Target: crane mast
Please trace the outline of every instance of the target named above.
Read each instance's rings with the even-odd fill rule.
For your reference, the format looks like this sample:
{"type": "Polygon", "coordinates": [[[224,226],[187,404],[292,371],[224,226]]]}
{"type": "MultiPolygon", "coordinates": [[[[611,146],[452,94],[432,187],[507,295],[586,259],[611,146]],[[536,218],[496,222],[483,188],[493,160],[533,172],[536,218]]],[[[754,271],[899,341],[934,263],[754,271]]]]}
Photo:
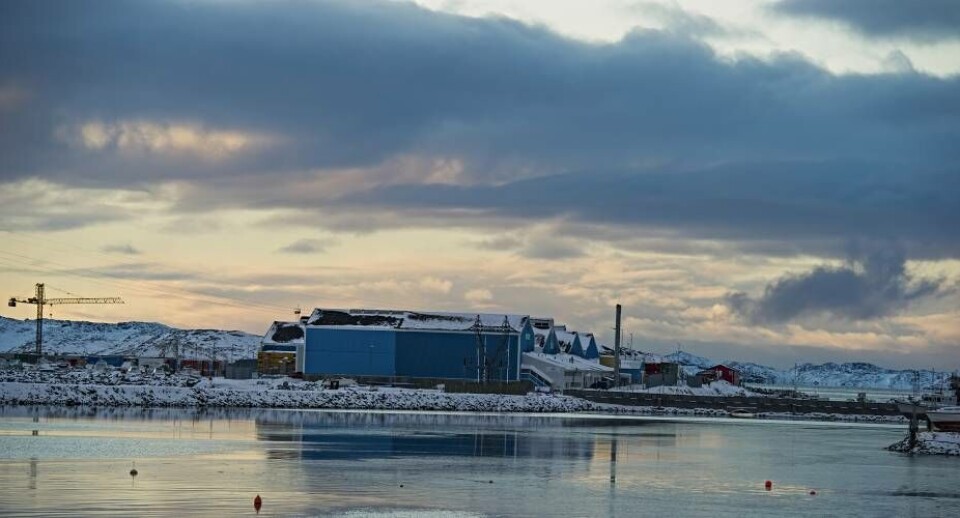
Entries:
{"type": "Polygon", "coordinates": [[[11,297],[8,302],[8,307],[16,307],[17,303],[34,304],[37,312],[36,319],[36,332],[35,349],[38,359],[42,353],[43,325],[43,318],[44,306],[48,305],[79,304],[124,304],[123,300],[118,297],[86,297],[64,298],[45,298],[45,285],[42,283],[36,283],[35,297],[24,298],[11,297]]]}

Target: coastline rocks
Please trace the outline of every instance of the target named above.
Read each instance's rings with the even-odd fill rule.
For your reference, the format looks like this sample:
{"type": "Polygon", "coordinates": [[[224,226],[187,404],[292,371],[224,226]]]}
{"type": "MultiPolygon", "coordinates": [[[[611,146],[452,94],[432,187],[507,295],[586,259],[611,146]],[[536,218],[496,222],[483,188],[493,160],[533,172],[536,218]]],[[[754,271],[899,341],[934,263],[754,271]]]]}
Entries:
{"type": "Polygon", "coordinates": [[[119,407],[240,407],[377,410],[424,410],[486,412],[575,412],[597,410],[593,403],[575,398],[551,395],[535,395],[519,396],[484,394],[456,394],[422,390],[384,390],[376,391],[360,390],[276,390],[272,389],[248,390],[234,388],[198,387],[193,388],[145,385],[101,385],[0,382],[0,405],[37,405],[119,407]]]}
{"type": "Polygon", "coordinates": [[[922,432],[917,434],[917,441],[914,447],[910,449],[910,444],[909,437],[891,445],[887,449],[891,451],[914,454],[935,455],[960,456],[960,433],[950,432],[922,432]]]}

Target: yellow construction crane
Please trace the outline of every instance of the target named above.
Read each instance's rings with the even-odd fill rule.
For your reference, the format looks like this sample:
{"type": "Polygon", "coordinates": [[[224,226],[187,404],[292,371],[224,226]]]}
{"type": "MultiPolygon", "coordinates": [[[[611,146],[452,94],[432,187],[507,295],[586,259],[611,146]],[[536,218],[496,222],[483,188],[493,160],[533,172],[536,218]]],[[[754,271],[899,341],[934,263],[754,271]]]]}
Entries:
{"type": "Polygon", "coordinates": [[[42,353],[43,323],[43,314],[45,305],[81,304],[120,304],[124,303],[122,299],[118,297],[110,297],[88,298],[79,297],[75,298],[45,298],[45,285],[39,282],[36,286],[36,293],[34,297],[20,299],[22,298],[11,297],[8,302],[8,307],[16,307],[17,303],[34,304],[37,310],[36,327],[36,354],[39,359],[42,353]]]}

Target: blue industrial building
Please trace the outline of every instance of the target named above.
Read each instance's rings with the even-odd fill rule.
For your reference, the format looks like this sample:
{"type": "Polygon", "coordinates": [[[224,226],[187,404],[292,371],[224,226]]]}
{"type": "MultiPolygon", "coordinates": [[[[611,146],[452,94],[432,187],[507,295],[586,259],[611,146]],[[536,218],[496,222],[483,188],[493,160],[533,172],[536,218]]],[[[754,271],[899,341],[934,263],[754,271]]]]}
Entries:
{"type": "Polygon", "coordinates": [[[365,310],[334,310],[316,309],[305,321],[305,343],[302,367],[304,375],[328,376],[333,375],[477,380],[485,368],[487,380],[516,381],[520,378],[521,350],[533,349],[533,334],[529,332],[528,317],[516,315],[442,313],[421,313],[405,311],[365,310]]]}
{"type": "Polygon", "coordinates": [[[315,309],[311,314],[293,322],[274,322],[261,342],[258,367],[262,373],[299,373],[312,378],[354,377],[373,378],[388,378],[395,382],[412,382],[416,380],[443,380],[529,382],[541,388],[560,390],[593,386],[609,379],[615,370],[601,363],[598,344],[593,334],[569,331],[565,325],[557,325],[552,318],[518,315],[354,309],[315,309]]]}

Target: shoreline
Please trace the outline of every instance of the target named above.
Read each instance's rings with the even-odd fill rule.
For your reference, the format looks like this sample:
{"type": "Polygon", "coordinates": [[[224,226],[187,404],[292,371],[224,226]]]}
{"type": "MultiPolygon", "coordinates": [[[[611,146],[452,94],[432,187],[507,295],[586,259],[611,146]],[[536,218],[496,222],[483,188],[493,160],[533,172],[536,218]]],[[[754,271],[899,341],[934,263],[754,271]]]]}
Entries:
{"type": "MultiPolygon", "coordinates": [[[[41,371],[1,370],[0,375],[0,405],[27,406],[160,408],[234,408],[459,412],[500,414],[509,413],[590,413],[609,416],[728,418],[730,413],[724,408],[639,405],[626,405],[588,400],[577,395],[531,393],[524,395],[509,395],[445,392],[434,389],[414,389],[352,385],[334,389],[324,388],[322,383],[288,378],[266,378],[239,380],[220,378],[211,379],[181,374],[144,374],[89,370],[41,371]]],[[[757,412],[755,420],[906,424],[906,420],[900,416],[814,412],[768,412],[757,412]]]]}
{"type": "MultiPolygon", "coordinates": [[[[305,382],[289,385],[287,389],[275,388],[276,383],[248,384],[241,388],[232,383],[216,380],[211,383],[205,380],[194,386],[131,384],[0,382],[0,405],[23,406],[150,408],[249,408],[305,410],[408,411],[485,413],[496,414],[592,413],[601,416],[620,416],[728,418],[730,413],[722,409],[632,406],[597,403],[571,396],[533,393],[521,396],[489,394],[449,393],[426,389],[415,389],[347,387],[334,390],[302,387],[313,385],[305,382]]],[[[824,422],[903,424],[907,421],[898,416],[810,413],[758,413],[753,421],[774,420],[824,422]]]]}

